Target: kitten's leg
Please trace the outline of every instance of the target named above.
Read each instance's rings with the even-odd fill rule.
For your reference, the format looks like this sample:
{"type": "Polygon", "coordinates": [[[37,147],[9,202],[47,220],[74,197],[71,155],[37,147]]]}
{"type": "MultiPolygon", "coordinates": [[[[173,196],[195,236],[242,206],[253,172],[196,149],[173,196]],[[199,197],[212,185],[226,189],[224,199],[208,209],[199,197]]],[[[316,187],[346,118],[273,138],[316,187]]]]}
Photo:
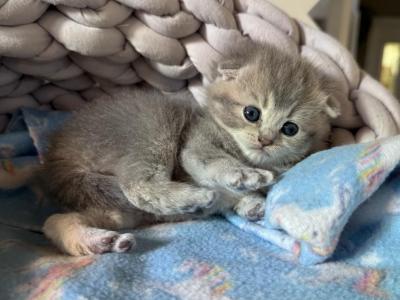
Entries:
{"type": "Polygon", "coordinates": [[[270,185],[274,182],[274,176],[272,172],[268,170],[253,168],[246,166],[220,149],[214,148],[210,146],[205,149],[186,149],[182,151],[182,163],[186,171],[201,185],[216,188],[220,187],[235,191],[255,191],[270,185]]]}
{"type": "Polygon", "coordinates": [[[131,182],[121,185],[122,190],[127,198],[133,205],[141,210],[157,215],[166,215],[189,214],[193,213],[198,214],[210,214],[216,211],[216,206],[218,198],[218,193],[212,190],[198,187],[185,183],[169,181],[165,179],[163,180],[152,180],[145,182],[131,182]]]}
{"type": "Polygon", "coordinates": [[[175,153],[170,153],[166,150],[163,154],[158,153],[159,149],[155,149],[156,153],[152,153],[138,161],[138,157],[124,157],[114,171],[118,179],[119,186],[126,199],[134,206],[141,210],[158,216],[165,215],[175,215],[191,213],[211,213],[212,207],[214,207],[218,198],[218,194],[216,191],[185,182],[173,181],[174,169],[178,164],[175,153]]]}
{"type": "Polygon", "coordinates": [[[236,192],[242,192],[244,196],[228,194],[222,196],[219,205],[225,209],[234,207],[235,211],[240,215],[250,220],[257,220],[262,218],[264,214],[265,204],[265,197],[256,191],[270,185],[274,182],[274,176],[272,172],[267,170],[252,168],[246,166],[226,153],[219,149],[210,146],[205,149],[190,148],[186,149],[182,152],[182,163],[185,169],[193,178],[197,182],[202,185],[214,188],[222,188],[236,192]]]}
{"type": "Polygon", "coordinates": [[[64,252],[74,256],[97,254],[108,252],[125,252],[134,247],[135,243],[134,236],[130,233],[119,233],[113,230],[128,228],[133,228],[146,221],[149,217],[140,212],[124,212],[117,210],[108,211],[100,210],[89,210],[91,211],[75,212],[51,215],[46,221],[43,228],[45,235],[64,252]]]}

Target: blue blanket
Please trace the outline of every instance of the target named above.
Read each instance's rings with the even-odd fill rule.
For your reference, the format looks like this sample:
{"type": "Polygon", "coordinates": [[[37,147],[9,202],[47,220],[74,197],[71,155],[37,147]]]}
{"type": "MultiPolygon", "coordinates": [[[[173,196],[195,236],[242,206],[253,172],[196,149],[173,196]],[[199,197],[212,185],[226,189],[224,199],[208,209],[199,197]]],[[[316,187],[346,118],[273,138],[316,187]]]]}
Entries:
{"type": "Polygon", "coordinates": [[[0,266],[0,299],[241,299],[400,299],[400,259],[397,254],[400,248],[399,232],[400,228],[400,169],[396,167],[400,157],[400,138],[396,137],[374,143],[341,147],[318,153],[305,160],[286,173],[269,193],[265,219],[257,223],[250,223],[233,214],[225,215],[229,222],[217,217],[201,221],[157,225],[133,231],[138,238],[138,248],[129,253],[75,258],[60,254],[42,235],[41,226],[46,216],[58,210],[42,201],[27,185],[46,147],[47,136],[67,118],[68,114],[31,110],[25,110],[15,115],[6,133],[0,137],[0,266]]]}
{"type": "Polygon", "coordinates": [[[227,218],[242,229],[252,232],[277,245],[289,252],[302,264],[313,264],[322,262],[334,254],[344,228],[344,233],[357,232],[365,226],[376,228],[367,236],[359,234],[358,238],[364,240],[363,247],[368,247],[382,261],[387,260],[386,264],[390,263],[393,259],[397,260],[396,255],[390,250],[400,246],[400,226],[396,227],[400,209],[400,183],[399,170],[397,166],[400,160],[400,135],[383,140],[369,143],[338,147],[317,153],[304,160],[285,173],[278,183],[273,186],[266,199],[266,212],[264,220],[256,224],[248,222],[233,214],[228,214],[227,218]],[[391,247],[376,248],[377,241],[391,247]],[[382,232],[377,229],[383,226],[389,229],[382,232]]]}

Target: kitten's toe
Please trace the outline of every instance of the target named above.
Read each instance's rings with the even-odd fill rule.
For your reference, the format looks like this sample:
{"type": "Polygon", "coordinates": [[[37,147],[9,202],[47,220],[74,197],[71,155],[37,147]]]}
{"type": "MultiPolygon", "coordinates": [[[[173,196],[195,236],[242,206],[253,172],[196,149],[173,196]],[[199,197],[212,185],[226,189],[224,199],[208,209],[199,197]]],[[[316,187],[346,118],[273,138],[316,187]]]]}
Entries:
{"type": "Polygon", "coordinates": [[[84,249],[87,248],[89,252],[88,254],[100,254],[108,252],[112,250],[113,245],[119,234],[117,232],[94,228],[86,228],[83,232],[81,238],[82,245],[80,247],[84,249]]]}
{"type": "Polygon", "coordinates": [[[252,221],[255,221],[260,220],[264,217],[265,211],[264,206],[260,203],[259,203],[254,206],[254,207],[247,211],[246,218],[252,221]]]}
{"type": "Polygon", "coordinates": [[[238,169],[231,173],[227,177],[227,183],[229,188],[237,190],[257,190],[261,188],[272,184],[274,180],[274,176],[272,172],[266,170],[249,168],[243,169],[238,169]]]}
{"type": "Polygon", "coordinates": [[[244,189],[243,182],[245,180],[245,176],[244,172],[240,169],[238,169],[233,172],[226,175],[226,181],[228,185],[229,186],[236,189],[244,189]]]}
{"type": "Polygon", "coordinates": [[[103,254],[109,252],[125,252],[131,249],[135,244],[135,240],[133,235],[129,233],[121,234],[117,232],[97,228],[93,228],[89,227],[84,229],[79,238],[75,242],[74,248],[79,250],[79,255],[103,254]]]}
{"type": "Polygon", "coordinates": [[[248,177],[248,185],[252,187],[257,190],[263,187],[265,187],[271,185],[274,181],[274,175],[271,171],[260,169],[253,169],[253,173],[252,171],[248,177]]]}
{"type": "Polygon", "coordinates": [[[121,234],[115,242],[113,248],[113,252],[119,252],[117,253],[126,252],[135,247],[136,243],[134,236],[130,233],[124,233],[126,234],[121,234]]]}
{"type": "Polygon", "coordinates": [[[248,196],[243,198],[242,198],[235,207],[235,209],[236,213],[245,218],[251,221],[257,221],[263,218],[265,213],[265,199],[260,197],[261,198],[248,196]]]}

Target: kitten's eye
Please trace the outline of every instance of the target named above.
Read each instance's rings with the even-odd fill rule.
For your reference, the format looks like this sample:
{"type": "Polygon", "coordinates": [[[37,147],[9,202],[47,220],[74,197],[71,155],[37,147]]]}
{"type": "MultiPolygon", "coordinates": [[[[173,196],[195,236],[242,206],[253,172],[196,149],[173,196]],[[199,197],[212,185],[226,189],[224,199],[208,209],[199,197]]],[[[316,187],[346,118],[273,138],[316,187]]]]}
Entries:
{"type": "Polygon", "coordinates": [[[260,113],[259,109],[253,106],[248,106],[244,108],[243,113],[245,118],[250,122],[256,122],[258,121],[260,117],[260,113]]]}
{"type": "Polygon", "coordinates": [[[281,129],[281,132],[287,136],[292,136],[296,135],[299,129],[297,125],[295,123],[291,122],[285,122],[281,129]]]}

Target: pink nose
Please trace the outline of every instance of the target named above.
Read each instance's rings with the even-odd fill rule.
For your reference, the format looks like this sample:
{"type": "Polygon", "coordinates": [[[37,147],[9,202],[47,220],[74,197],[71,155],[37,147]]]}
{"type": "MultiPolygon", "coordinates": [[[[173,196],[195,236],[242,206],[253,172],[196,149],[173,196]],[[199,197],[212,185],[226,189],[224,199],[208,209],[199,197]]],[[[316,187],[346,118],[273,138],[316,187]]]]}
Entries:
{"type": "Polygon", "coordinates": [[[262,145],[263,146],[267,146],[271,144],[272,144],[272,140],[265,137],[263,137],[259,136],[258,139],[258,140],[262,145]]]}

